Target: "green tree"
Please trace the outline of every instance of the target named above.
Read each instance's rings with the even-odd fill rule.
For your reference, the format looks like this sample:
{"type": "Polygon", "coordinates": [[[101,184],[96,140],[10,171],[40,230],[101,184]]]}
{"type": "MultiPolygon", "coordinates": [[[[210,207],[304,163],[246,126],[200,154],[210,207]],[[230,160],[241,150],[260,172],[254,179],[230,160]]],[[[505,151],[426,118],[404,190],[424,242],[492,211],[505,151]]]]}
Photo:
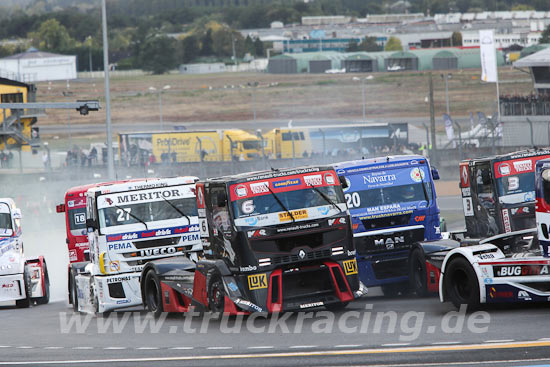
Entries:
{"type": "Polygon", "coordinates": [[[250,36],[248,34],[244,42],[244,46],[245,52],[250,54],[251,55],[255,55],[255,47],[254,42],[250,36]]]}
{"type": "Polygon", "coordinates": [[[358,42],[354,40],[351,40],[346,50],[348,52],[355,52],[359,51],[358,44],[358,42]]]}
{"type": "Polygon", "coordinates": [[[460,32],[456,32],[456,31],[452,33],[451,40],[451,44],[453,47],[462,46],[462,35],[460,32]]]}
{"type": "Polygon", "coordinates": [[[542,36],[539,42],[540,43],[550,43],[550,25],[548,25],[546,29],[543,31],[542,36]]]}
{"type": "Polygon", "coordinates": [[[146,39],[141,48],[139,57],[142,70],[150,71],[154,74],[163,74],[177,67],[178,63],[174,50],[176,49],[176,42],[175,40],[164,35],[153,35],[146,39]]]}
{"type": "Polygon", "coordinates": [[[200,55],[203,56],[210,56],[214,54],[213,43],[212,28],[208,28],[201,40],[201,44],[200,55]]]}
{"type": "Polygon", "coordinates": [[[225,27],[219,29],[212,33],[213,45],[214,54],[219,57],[232,56],[233,54],[233,43],[234,41],[236,57],[241,58],[244,54],[244,39],[240,32],[225,27]]]}
{"type": "Polygon", "coordinates": [[[31,40],[33,46],[40,49],[48,51],[59,52],[74,47],[76,42],[72,39],[64,26],[54,19],[50,19],[45,21],[44,21],[36,32],[30,32],[28,36],[31,40]]]}
{"type": "Polygon", "coordinates": [[[403,49],[401,42],[398,38],[392,36],[392,37],[389,38],[385,46],[384,50],[387,51],[402,51],[403,49]]]}
{"type": "Polygon", "coordinates": [[[194,35],[189,35],[182,40],[181,43],[182,52],[181,59],[183,63],[188,63],[198,57],[200,53],[200,47],[198,38],[194,35]]]}
{"type": "Polygon", "coordinates": [[[381,51],[383,50],[382,46],[378,45],[376,41],[376,37],[369,37],[367,36],[358,46],[358,50],[360,51],[373,52],[381,51]]]}
{"type": "Polygon", "coordinates": [[[259,37],[254,40],[255,56],[263,57],[265,55],[265,51],[264,44],[260,39],[259,37]]]}

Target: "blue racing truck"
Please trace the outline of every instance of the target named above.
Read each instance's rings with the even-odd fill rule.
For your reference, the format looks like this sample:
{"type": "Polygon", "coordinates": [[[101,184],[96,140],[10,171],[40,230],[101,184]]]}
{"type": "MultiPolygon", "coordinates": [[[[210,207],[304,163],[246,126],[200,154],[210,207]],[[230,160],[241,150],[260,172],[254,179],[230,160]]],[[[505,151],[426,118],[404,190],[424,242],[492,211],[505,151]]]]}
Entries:
{"type": "Polygon", "coordinates": [[[438,287],[441,265],[446,253],[460,244],[456,240],[442,239],[439,210],[433,180],[440,179],[436,169],[431,167],[425,157],[417,155],[399,155],[344,162],[334,165],[338,175],[345,175],[348,186],[344,191],[347,204],[351,214],[360,280],[368,287],[381,286],[385,295],[395,295],[409,291],[421,296],[438,291],[438,287]]]}

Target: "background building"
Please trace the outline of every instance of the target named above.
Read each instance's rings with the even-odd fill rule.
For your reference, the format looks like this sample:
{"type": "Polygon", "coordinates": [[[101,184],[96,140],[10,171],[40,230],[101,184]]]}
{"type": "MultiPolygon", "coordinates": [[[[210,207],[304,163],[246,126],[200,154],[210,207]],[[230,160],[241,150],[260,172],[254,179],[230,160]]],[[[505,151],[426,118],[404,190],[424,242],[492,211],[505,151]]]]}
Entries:
{"type": "Polygon", "coordinates": [[[31,48],[26,52],[10,56],[0,59],[0,77],[8,78],[22,82],[32,82],[76,79],[77,75],[76,68],[76,56],[62,55],[38,51],[37,49],[31,48]]]}

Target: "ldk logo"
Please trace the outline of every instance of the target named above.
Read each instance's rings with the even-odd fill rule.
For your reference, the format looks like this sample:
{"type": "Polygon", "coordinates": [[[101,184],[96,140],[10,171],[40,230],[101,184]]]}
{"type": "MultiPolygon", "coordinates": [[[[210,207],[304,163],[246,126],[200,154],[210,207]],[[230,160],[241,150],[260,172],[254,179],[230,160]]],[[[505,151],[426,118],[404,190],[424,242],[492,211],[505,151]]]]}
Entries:
{"type": "Polygon", "coordinates": [[[260,274],[249,275],[248,278],[249,289],[252,290],[267,288],[267,275],[264,273],[260,274]]]}
{"type": "Polygon", "coordinates": [[[357,264],[356,260],[354,259],[350,259],[352,260],[347,260],[343,262],[345,274],[347,275],[356,274],[358,273],[357,264]]]}

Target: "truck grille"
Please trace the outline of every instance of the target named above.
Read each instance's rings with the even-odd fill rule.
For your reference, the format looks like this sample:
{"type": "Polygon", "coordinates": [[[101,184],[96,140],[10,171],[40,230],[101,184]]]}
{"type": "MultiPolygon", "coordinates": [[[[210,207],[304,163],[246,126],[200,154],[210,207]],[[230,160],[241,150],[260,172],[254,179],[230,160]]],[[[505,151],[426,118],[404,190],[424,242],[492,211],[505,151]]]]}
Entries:
{"type": "Polygon", "coordinates": [[[134,246],[138,249],[143,249],[155,247],[173,246],[177,245],[180,241],[181,237],[180,236],[176,236],[176,237],[165,238],[146,240],[140,241],[136,241],[132,242],[134,246]]]}
{"type": "Polygon", "coordinates": [[[320,250],[316,251],[308,252],[304,258],[305,259],[301,259],[298,255],[290,255],[278,256],[272,257],[272,264],[275,265],[294,263],[302,261],[307,261],[317,259],[327,258],[331,256],[331,249],[326,250],[320,250]]]}
{"type": "Polygon", "coordinates": [[[367,231],[376,229],[392,227],[405,225],[409,224],[411,215],[409,214],[405,214],[403,215],[399,215],[387,217],[363,220],[361,221],[363,225],[367,231]]]}

